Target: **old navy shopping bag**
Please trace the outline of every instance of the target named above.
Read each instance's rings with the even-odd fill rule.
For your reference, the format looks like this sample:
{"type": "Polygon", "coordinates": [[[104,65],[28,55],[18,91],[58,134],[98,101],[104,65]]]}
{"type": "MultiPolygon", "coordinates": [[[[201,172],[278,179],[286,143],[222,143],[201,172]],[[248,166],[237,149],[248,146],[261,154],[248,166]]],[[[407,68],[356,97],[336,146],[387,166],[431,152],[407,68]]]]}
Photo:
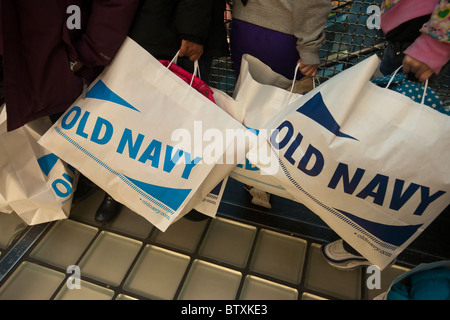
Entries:
{"type": "Polygon", "coordinates": [[[234,165],[224,166],[214,172],[215,179],[209,179],[209,175],[233,142],[229,139],[225,141],[221,135],[225,130],[238,130],[243,128],[241,124],[163,65],[131,39],[127,38],[111,64],[91,85],[85,97],[81,96],[42,138],[40,143],[76,168],[115,199],[142,216],[163,231],[181,215],[187,213],[227,176],[234,165]],[[215,137],[217,141],[204,141],[207,133],[215,137]]]}
{"type": "MultiPolygon", "coordinates": [[[[290,103],[299,98],[302,94],[290,92],[293,82],[281,75],[273,71],[270,67],[251,55],[245,54],[242,58],[240,74],[233,93],[233,98],[229,97],[229,107],[235,110],[235,118],[240,121],[256,135],[259,135],[260,130],[266,127],[264,125],[274,117],[290,103]]],[[[246,159],[243,163],[238,164],[235,169],[231,172],[230,177],[245,184],[253,186],[268,193],[292,200],[296,200],[270,174],[260,170],[260,163],[256,165],[246,159]]]]}
{"type": "MultiPolygon", "coordinates": [[[[270,144],[272,161],[277,162],[280,168],[272,174],[286,190],[324,220],[328,225],[372,263],[383,269],[393,261],[450,203],[450,117],[386,88],[380,88],[369,81],[379,64],[379,57],[373,56],[332,78],[281,111],[266,127],[274,130],[265,143],[270,144]]],[[[252,150],[247,157],[252,161],[252,150]]]]}
{"type": "Polygon", "coordinates": [[[51,125],[51,121],[45,117],[31,122],[15,130],[6,132],[6,111],[4,107],[0,112],[0,212],[10,213],[15,212],[27,225],[34,225],[67,218],[69,216],[75,187],[77,179],[77,172],[54,154],[39,145],[37,141],[51,125]]]}

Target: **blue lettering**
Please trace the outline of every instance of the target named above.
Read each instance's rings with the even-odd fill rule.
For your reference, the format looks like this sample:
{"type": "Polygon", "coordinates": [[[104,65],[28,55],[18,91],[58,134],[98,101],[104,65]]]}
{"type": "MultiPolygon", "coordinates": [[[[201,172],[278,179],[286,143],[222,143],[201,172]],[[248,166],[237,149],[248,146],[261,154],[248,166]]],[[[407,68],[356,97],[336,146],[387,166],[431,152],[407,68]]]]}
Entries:
{"type": "Polygon", "coordinates": [[[148,160],[152,161],[151,162],[151,166],[155,168],[159,168],[159,161],[161,153],[162,145],[161,141],[153,140],[152,141],[147,148],[143,153],[139,159],[138,161],[144,163],[148,160]]]}
{"type": "Polygon", "coordinates": [[[389,177],[384,175],[378,174],[377,174],[367,186],[358,194],[356,196],[360,198],[364,199],[369,196],[373,197],[374,199],[374,203],[379,205],[382,206],[385,198],[388,183],[389,177]],[[373,191],[376,189],[377,187],[377,191],[373,191]]]}
{"type": "Polygon", "coordinates": [[[68,130],[72,129],[78,120],[81,114],[81,108],[77,106],[75,106],[67,112],[64,116],[61,121],[61,127],[66,130],[68,130]],[[75,113],[73,117],[70,121],[71,122],[67,122],[72,113],[75,113]]]}
{"type": "Polygon", "coordinates": [[[365,170],[358,168],[350,181],[349,176],[349,172],[348,165],[343,163],[339,163],[337,168],[333,176],[328,185],[329,188],[335,189],[342,178],[344,192],[348,194],[353,194],[355,190],[362,178],[365,172],[365,170]]]}
{"type": "MultiPolygon", "coordinates": [[[[324,158],[321,152],[316,148],[311,145],[309,145],[305,153],[302,158],[299,162],[297,168],[306,174],[310,176],[315,176],[319,175],[322,171],[324,166],[324,158]],[[313,155],[315,158],[315,162],[311,169],[306,169],[313,155]]],[[[279,150],[287,146],[291,139],[294,133],[294,129],[292,123],[286,120],[272,133],[270,140],[272,145],[279,150]],[[279,134],[284,128],[287,128],[287,132],[283,139],[279,142],[276,141],[279,134]]],[[[296,160],[292,157],[295,152],[299,147],[303,139],[302,133],[298,133],[294,140],[290,145],[284,155],[284,157],[287,161],[293,165],[295,165],[296,160]]]]}
{"type": "Polygon", "coordinates": [[[135,143],[133,143],[132,132],[130,129],[126,128],[125,129],[116,152],[120,154],[123,154],[124,149],[127,144],[128,146],[128,153],[130,158],[132,159],[136,159],[139,150],[142,144],[144,137],[144,135],[140,134],[139,133],[137,137],[135,143]]]}
{"type": "MultiPolygon", "coordinates": [[[[420,188],[421,192],[421,201],[413,214],[416,215],[422,215],[429,205],[431,203],[447,192],[443,191],[439,191],[430,196],[430,188],[412,182],[404,191],[405,180],[396,179],[394,185],[391,201],[389,205],[389,208],[396,211],[400,210],[413,196],[420,188]]],[[[348,165],[340,162],[328,186],[328,187],[334,190],[342,179],[344,192],[348,194],[353,194],[360,182],[365,172],[365,170],[358,168],[350,181],[349,176],[349,172],[348,165]]],[[[383,175],[377,174],[367,186],[355,196],[364,199],[370,196],[374,198],[374,203],[378,205],[382,206],[386,195],[389,177],[383,175]],[[379,190],[375,191],[376,187],[379,190]]]]}
{"type": "Polygon", "coordinates": [[[284,155],[285,158],[293,165],[295,164],[295,160],[292,157],[292,156],[295,151],[299,146],[303,138],[303,137],[299,132],[296,137],[284,155]]]}
{"type": "Polygon", "coordinates": [[[181,157],[183,155],[183,151],[178,149],[176,151],[174,155],[172,156],[173,151],[173,147],[168,145],[167,144],[164,162],[163,170],[166,172],[170,173],[175,165],[181,157]]]}
{"type": "Polygon", "coordinates": [[[421,202],[417,208],[414,213],[414,215],[422,215],[430,203],[434,201],[447,192],[443,191],[439,191],[434,194],[430,197],[430,191],[429,187],[421,186],[421,202]]]}
{"type": "Polygon", "coordinates": [[[90,116],[90,112],[86,111],[83,115],[77,128],[76,133],[78,135],[82,137],[87,139],[88,137],[88,133],[87,135],[84,131],[88,117],[90,116]]]}
{"type": "Polygon", "coordinates": [[[65,173],[64,172],[63,177],[67,180],[59,179],[53,181],[52,186],[53,190],[55,191],[56,195],[62,198],[64,198],[70,195],[72,191],[72,187],[73,179],[65,173]],[[60,190],[59,186],[63,186],[64,190],[60,190]]]}
{"type": "Polygon", "coordinates": [[[187,179],[188,179],[191,172],[194,166],[202,160],[201,158],[197,157],[192,161],[191,160],[191,156],[189,153],[185,152],[185,168],[182,174],[182,178],[187,179]]]}
{"type": "Polygon", "coordinates": [[[105,119],[100,117],[98,117],[94,127],[94,129],[90,140],[97,144],[104,145],[110,141],[112,137],[114,129],[111,123],[105,119]],[[100,135],[102,131],[102,128],[105,128],[105,130],[102,138],[100,138],[100,135]]]}
{"type": "Polygon", "coordinates": [[[405,191],[406,192],[402,192],[405,181],[398,179],[396,179],[394,186],[393,194],[389,208],[396,211],[400,210],[403,205],[411,198],[420,187],[420,185],[413,183],[411,183],[405,191]]]}
{"type": "Polygon", "coordinates": [[[293,135],[294,131],[293,124],[286,120],[275,130],[274,131],[271,136],[270,141],[273,146],[279,150],[284,148],[290,140],[293,135]],[[287,132],[285,137],[280,142],[276,142],[276,139],[279,134],[283,128],[287,128],[287,132]]]}
{"type": "MultiPolygon", "coordinates": [[[[164,172],[171,173],[173,169],[177,164],[183,155],[184,153],[186,162],[185,167],[182,173],[182,179],[188,179],[194,166],[200,162],[201,158],[197,157],[192,162],[190,154],[179,149],[174,149],[171,145],[166,145],[164,159],[161,159],[161,156],[163,145],[160,141],[153,139],[138,159],[138,161],[145,164],[147,161],[151,161],[151,166],[158,169],[160,165],[160,161],[163,161],[163,166],[162,168],[164,172]]],[[[136,159],[143,143],[145,136],[141,134],[137,135],[136,139],[133,139],[133,133],[131,129],[126,128],[121,138],[116,152],[122,155],[127,147],[128,149],[128,156],[132,159],[136,159]]],[[[99,134],[97,129],[92,135],[98,137],[99,134]]],[[[101,124],[110,123],[106,122],[100,121],[101,124]]]]}
{"type": "Polygon", "coordinates": [[[311,145],[309,145],[307,150],[305,154],[302,158],[299,163],[298,168],[306,174],[310,176],[316,176],[320,174],[321,173],[324,166],[324,160],[323,156],[320,151],[311,145]],[[308,169],[306,168],[310,161],[313,155],[314,155],[316,160],[312,168],[308,169]]]}

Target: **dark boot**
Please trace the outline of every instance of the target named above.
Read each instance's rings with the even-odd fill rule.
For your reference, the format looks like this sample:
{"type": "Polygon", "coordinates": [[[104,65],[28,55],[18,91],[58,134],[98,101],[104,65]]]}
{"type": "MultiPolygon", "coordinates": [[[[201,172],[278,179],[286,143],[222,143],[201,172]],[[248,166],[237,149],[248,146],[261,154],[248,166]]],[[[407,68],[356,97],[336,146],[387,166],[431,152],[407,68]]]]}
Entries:
{"type": "Polygon", "coordinates": [[[95,219],[97,222],[104,223],[110,222],[112,220],[118,215],[121,210],[123,205],[120,203],[114,200],[110,195],[106,194],[103,201],[99,207],[95,215],[95,219]]]}

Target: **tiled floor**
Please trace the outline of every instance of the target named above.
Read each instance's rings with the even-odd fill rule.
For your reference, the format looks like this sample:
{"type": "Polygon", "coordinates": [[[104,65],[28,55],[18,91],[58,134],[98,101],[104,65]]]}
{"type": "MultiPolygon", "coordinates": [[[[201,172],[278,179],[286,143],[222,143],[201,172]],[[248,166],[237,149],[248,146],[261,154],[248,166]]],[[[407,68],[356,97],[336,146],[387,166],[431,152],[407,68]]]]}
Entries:
{"type": "MultiPolygon", "coordinates": [[[[70,219],[50,223],[35,242],[30,244],[18,262],[9,270],[0,273],[0,300],[13,299],[82,299],[95,300],[108,299],[223,300],[294,300],[341,299],[352,300],[371,299],[386,289],[394,278],[409,269],[395,265],[381,272],[382,286],[380,290],[369,290],[366,285],[367,275],[364,269],[349,271],[340,271],[329,266],[323,259],[320,252],[321,243],[300,235],[287,233],[264,226],[240,221],[223,216],[198,222],[182,219],[175,223],[163,234],[144,219],[125,208],[116,220],[105,226],[98,225],[93,218],[95,209],[102,200],[103,192],[99,191],[73,207],[70,219]],[[73,265],[77,267],[68,270],[73,265]]],[[[30,230],[14,215],[0,214],[0,260],[0,264],[15,254],[17,247],[21,245],[25,231],[30,230]]]]}

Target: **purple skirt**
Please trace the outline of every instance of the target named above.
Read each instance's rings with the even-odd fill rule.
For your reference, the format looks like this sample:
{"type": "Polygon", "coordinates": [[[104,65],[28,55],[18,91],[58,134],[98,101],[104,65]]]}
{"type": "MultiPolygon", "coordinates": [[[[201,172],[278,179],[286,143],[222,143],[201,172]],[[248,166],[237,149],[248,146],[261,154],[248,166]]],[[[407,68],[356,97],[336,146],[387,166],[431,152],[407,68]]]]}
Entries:
{"type": "MultiPolygon", "coordinates": [[[[257,58],[270,67],[276,72],[284,76],[289,79],[293,79],[297,63],[300,57],[296,47],[297,38],[295,36],[272,30],[239,20],[233,18],[230,39],[231,57],[234,65],[234,69],[238,78],[243,54],[248,54],[257,58]]],[[[303,76],[299,71],[296,78],[300,80],[303,76]]]]}

